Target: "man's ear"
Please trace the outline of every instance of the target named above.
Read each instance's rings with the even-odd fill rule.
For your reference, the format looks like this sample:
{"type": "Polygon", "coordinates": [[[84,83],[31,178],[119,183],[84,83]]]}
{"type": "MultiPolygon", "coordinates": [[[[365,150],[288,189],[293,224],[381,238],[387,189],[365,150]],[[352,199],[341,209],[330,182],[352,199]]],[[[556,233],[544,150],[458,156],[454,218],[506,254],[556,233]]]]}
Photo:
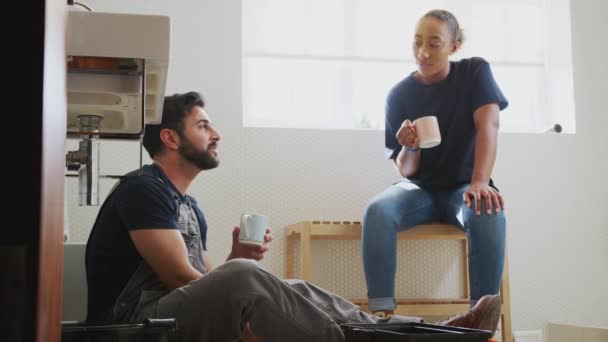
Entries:
{"type": "Polygon", "coordinates": [[[180,144],[181,143],[180,138],[176,131],[169,129],[166,128],[161,130],[160,134],[160,138],[163,143],[166,147],[168,149],[172,150],[176,150],[179,148],[180,144]]]}

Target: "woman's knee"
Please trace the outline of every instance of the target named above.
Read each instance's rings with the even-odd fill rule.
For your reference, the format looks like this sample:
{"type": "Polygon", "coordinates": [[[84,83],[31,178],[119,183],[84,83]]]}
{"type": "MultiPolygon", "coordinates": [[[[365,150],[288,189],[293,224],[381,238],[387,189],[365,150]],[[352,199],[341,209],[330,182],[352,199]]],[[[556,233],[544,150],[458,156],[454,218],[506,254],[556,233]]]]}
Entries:
{"type": "Polygon", "coordinates": [[[406,193],[393,188],[389,188],[376,196],[369,202],[364,213],[364,221],[368,220],[384,220],[388,218],[391,218],[397,214],[402,206],[406,205],[404,198],[408,197],[406,193]]]}
{"type": "Polygon", "coordinates": [[[489,215],[487,212],[487,207],[484,201],[482,201],[479,210],[479,214],[477,214],[477,209],[474,203],[470,208],[464,204],[462,208],[465,224],[480,224],[484,226],[493,225],[505,225],[505,216],[503,211],[496,212],[494,208],[489,215]]]}
{"type": "Polygon", "coordinates": [[[388,210],[390,203],[382,198],[376,197],[369,203],[365,210],[364,215],[364,222],[368,222],[371,220],[383,219],[390,216],[390,210],[388,210]]]}
{"type": "Polygon", "coordinates": [[[405,190],[396,187],[392,187],[376,197],[369,203],[365,211],[363,219],[364,226],[383,226],[387,227],[400,224],[407,226],[407,222],[422,222],[430,218],[433,214],[433,199],[428,193],[421,189],[405,190]]]}

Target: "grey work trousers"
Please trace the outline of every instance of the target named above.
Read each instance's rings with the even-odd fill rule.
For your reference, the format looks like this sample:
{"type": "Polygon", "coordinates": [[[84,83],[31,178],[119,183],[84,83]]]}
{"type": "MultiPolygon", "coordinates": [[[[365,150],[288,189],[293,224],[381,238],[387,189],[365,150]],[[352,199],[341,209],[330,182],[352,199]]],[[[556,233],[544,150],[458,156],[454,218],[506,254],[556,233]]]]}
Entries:
{"type": "MultiPolygon", "coordinates": [[[[253,333],[261,338],[264,342],[282,341],[298,342],[325,341],[329,342],[344,341],[344,336],[340,328],[341,323],[369,323],[384,322],[388,321],[360,310],[358,306],[334,294],[301,280],[281,280],[264,270],[254,260],[236,259],[226,263],[199,279],[172,291],[153,304],[142,308],[137,317],[177,318],[180,342],[227,341],[239,341],[243,333],[245,322],[249,322],[253,333]]],[[[421,318],[414,317],[394,316],[387,320],[392,322],[422,322],[421,318]]]]}

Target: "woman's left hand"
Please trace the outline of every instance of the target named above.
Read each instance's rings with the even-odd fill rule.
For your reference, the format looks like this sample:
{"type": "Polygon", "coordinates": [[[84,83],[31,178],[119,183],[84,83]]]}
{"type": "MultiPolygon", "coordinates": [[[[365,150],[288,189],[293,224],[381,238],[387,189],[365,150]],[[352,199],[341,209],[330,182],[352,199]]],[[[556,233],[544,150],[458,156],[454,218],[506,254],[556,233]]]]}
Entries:
{"type": "Polygon", "coordinates": [[[466,190],[463,195],[463,199],[466,205],[471,208],[473,204],[476,215],[481,215],[481,200],[485,201],[487,214],[491,216],[493,209],[497,213],[504,209],[504,201],[502,195],[495,189],[486,184],[476,183],[472,183],[466,190]],[[474,203],[470,200],[473,199],[474,203]]]}
{"type": "Polygon", "coordinates": [[[232,249],[228,260],[236,258],[254,259],[258,261],[264,259],[264,253],[270,249],[268,245],[272,240],[272,236],[270,232],[270,228],[268,227],[265,234],[264,239],[264,244],[258,246],[241,244],[239,241],[239,235],[240,229],[238,226],[234,226],[232,233],[232,249]]]}

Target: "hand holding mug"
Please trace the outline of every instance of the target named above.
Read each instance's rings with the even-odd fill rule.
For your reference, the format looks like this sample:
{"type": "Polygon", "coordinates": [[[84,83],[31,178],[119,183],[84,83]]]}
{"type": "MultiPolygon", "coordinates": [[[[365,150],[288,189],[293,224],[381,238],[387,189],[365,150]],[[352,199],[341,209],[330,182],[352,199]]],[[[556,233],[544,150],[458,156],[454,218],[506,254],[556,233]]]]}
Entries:
{"type": "Polygon", "coordinates": [[[232,234],[233,236],[232,250],[228,259],[241,258],[259,260],[263,259],[265,252],[269,249],[268,245],[272,240],[272,236],[270,233],[270,229],[268,226],[268,219],[265,215],[251,214],[243,214],[241,217],[241,222],[239,227],[234,227],[232,234]]]}
{"type": "Polygon", "coordinates": [[[416,131],[416,127],[411,121],[406,119],[402,124],[396,135],[398,142],[403,146],[410,148],[416,149],[420,147],[420,140],[416,131]]]}
{"type": "Polygon", "coordinates": [[[413,123],[409,120],[405,120],[397,133],[396,137],[400,144],[408,148],[415,149],[422,148],[422,149],[435,147],[441,143],[441,136],[438,121],[436,116],[424,116],[417,119],[413,123]]]}

